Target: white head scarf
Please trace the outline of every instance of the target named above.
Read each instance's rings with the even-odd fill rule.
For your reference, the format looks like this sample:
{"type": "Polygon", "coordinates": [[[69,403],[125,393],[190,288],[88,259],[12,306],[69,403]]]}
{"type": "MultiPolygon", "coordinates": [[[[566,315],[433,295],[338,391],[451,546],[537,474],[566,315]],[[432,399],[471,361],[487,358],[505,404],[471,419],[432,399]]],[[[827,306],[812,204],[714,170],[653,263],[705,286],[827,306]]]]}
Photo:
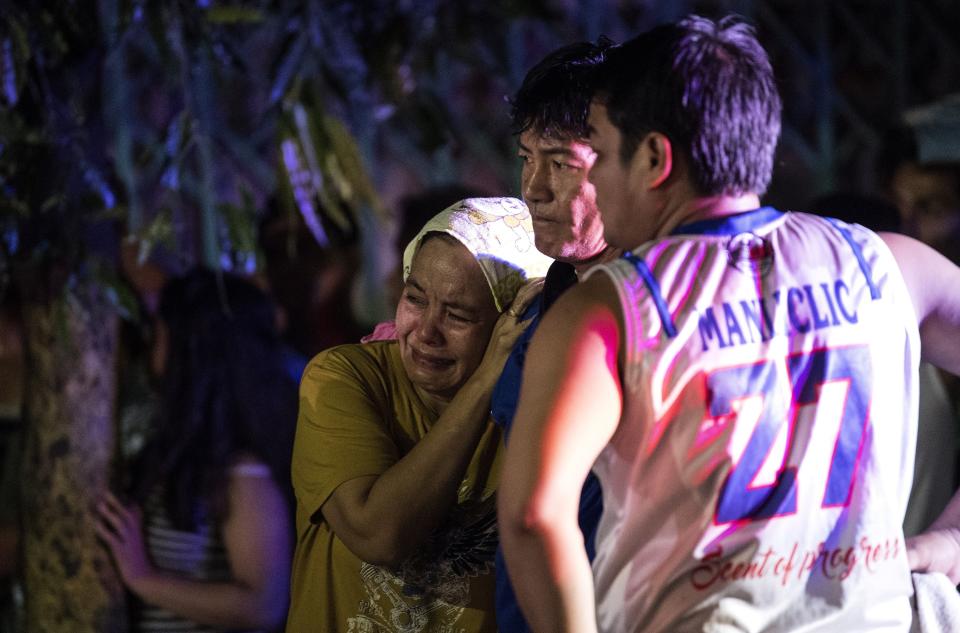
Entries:
{"type": "Polygon", "coordinates": [[[414,255],[428,233],[439,232],[451,235],[466,247],[479,263],[492,293],[497,310],[501,312],[511,303],[523,282],[527,279],[544,276],[553,260],[540,253],[534,245],[532,221],[526,205],[519,199],[503,197],[499,198],[471,198],[455,203],[429,220],[403,252],[403,277],[405,281],[410,273],[414,255]]]}

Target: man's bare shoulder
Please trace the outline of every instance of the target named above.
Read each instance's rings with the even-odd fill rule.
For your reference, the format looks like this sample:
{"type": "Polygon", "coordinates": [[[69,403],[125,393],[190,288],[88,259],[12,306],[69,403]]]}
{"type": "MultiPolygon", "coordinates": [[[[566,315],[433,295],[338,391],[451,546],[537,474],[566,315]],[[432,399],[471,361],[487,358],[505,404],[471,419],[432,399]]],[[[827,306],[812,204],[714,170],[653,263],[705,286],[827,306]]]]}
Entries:
{"type": "Polygon", "coordinates": [[[594,325],[613,320],[619,324],[622,318],[618,295],[612,280],[606,275],[595,274],[566,291],[556,302],[546,314],[543,322],[535,336],[551,339],[554,343],[564,345],[570,342],[570,337],[575,336],[594,325]]]}
{"type": "Polygon", "coordinates": [[[916,239],[899,233],[887,232],[876,233],[884,242],[891,251],[901,268],[905,268],[911,271],[918,266],[934,266],[934,269],[948,269],[956,267],[947,258],[931,247],[916,239]]]}
{"type": "Polygon", "coordinates": [[[593,274],[565,292],[557,301],[557,306],[569,311],[586,311],[601,306],[618,308],[618,295],[612,279],[606,274],[593,274]]]}
{"type": "Polygon", "coordinates": [[[901,234],[884,232],[878,234],[890,250],[895,259],[914,302],[918,318],[921,322],[928,313],[945,303],[954,306],[958,303],[957,297],[960,297],[960,268],[933,248],[913,238],[901,234]]]}

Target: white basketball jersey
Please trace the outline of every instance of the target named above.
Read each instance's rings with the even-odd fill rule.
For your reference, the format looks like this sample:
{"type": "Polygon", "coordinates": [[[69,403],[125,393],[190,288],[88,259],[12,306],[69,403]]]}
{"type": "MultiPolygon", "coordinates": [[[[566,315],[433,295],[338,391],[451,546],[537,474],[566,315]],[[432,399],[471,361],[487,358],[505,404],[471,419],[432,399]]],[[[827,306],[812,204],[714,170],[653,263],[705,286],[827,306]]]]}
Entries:
{"type": "Polygon", "coordinates": [[[624,411],[618,430],[593,467],[602,487],[604,512],[597,533],[597,554],[593,563],[600,631],[908,631],[911,618],[909,599],[912,591],[901,526],[911,484],[916,431],[919,333],[910,298],[896,263],[880,237],[861,227],[805,214],[765,209],[682,227],[682,233],[644,245],[622,259],[593,269],[610,275],[618,290],[624,316],[624,411]]]}

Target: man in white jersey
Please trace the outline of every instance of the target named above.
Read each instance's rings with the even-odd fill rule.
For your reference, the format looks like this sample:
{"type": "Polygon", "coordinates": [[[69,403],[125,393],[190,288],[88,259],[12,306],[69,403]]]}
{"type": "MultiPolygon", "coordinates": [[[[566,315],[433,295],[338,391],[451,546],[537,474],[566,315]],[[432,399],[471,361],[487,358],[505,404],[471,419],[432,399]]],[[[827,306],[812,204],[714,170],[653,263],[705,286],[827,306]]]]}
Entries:
{"type": "MultiPolygon", "coordinates": [[[[856,225],[759,206],[772,170],[782,108],[768,58],[749,27],[728,17],[718,22],[695,17],[651,30],[610,52],[599,71],[589,121],[596,160],[591,171],[607,242],[628,251],[623,259],[595,267],[586,279],[563,295],[545,317],[529,348],[518,409],[499,492],[501,538],[511,578],[527,618],[536,631],[907,631],[910,626],[910,571],[901,523],[910,488],[916,430],[916,371],[921,357],[952,372],[960,372],[960,270],[927,246],[901,235],[878,235],[856,225]],[[601,482],[604,506],[591,570],[577,525],[576,494],[591,467],[601,482]]],[[[912,553],[915,566],[949,565],[935,554],[921,561],[912,553]]],[[[948,540],[949,531],[924,536],[948,540]]]]}

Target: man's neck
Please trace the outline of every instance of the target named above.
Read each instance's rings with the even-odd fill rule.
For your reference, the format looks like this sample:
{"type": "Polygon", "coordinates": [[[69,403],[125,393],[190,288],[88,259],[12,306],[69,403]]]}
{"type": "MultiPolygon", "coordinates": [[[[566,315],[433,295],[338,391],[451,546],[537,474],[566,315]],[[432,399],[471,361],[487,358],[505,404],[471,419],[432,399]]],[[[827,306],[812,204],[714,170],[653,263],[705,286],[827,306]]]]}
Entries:
{"type": "Polygon", "coordinates": [[[662,215],[666,220],[661,226],[656,237],[665,237],[681,226],[696,222],[734,215],[755,209],[760,207],[759,195],[750,193],[737,196],[724,195],[692,197],[682,201],[673,208],[662,215]]]}
{"type": "Polygon", "coordinates": [[[583,274],[594,265],[611,261],[617,258],[623,253],[622,249],[607,246],[601,251],[589,259],[576,262],[570,262],[576,271],[578,278],[582,278],[583,274]]]}

